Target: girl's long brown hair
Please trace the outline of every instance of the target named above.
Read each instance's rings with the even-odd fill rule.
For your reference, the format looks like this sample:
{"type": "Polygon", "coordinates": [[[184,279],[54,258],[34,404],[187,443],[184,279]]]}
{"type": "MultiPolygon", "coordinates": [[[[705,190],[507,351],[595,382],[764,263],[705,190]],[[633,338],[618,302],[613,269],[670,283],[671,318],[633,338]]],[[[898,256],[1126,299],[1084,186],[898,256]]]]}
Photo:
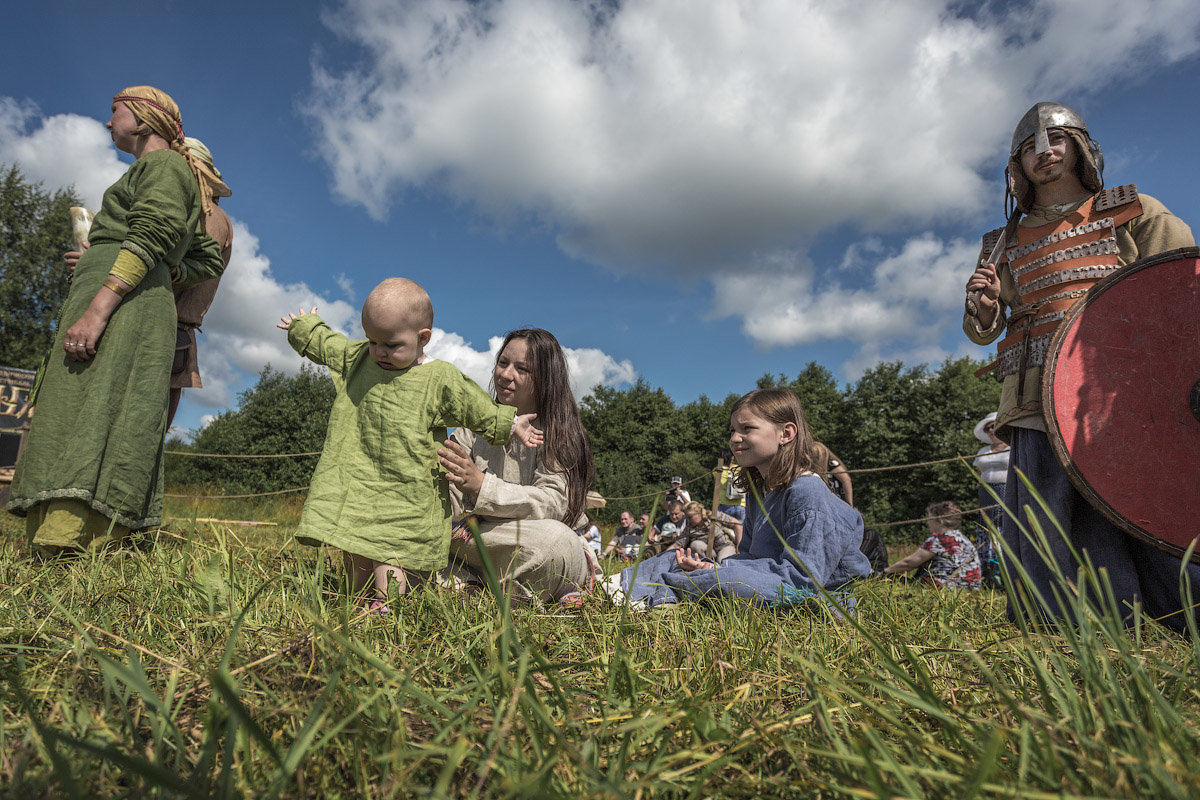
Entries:
{"type": "Polygon", "coordinates": [[[746,493],[771,491],[788,485],[801,473],[812,470],[812,439],[800,404],[794,393],[787,389],[758,389],[748,393],[738,400],[731,410],[731,417],[744,408],[776,425],[792,423],[796,426],[797,434],[793,440],[781,446],[775,458],[768,466],[764,476],[756,466],[738,470],[736,485],[746,493]]]}
{"type": "Polygon", "coordinates": [[[532,377],[538,424],[545,436],[539,455],[547,468],[564,473],[567,479],[568,510],[562,521],[572,528],[584,512],[588,492],[595,481],[595,470],[589,436],[581,421],[578,408],[571,391],[566,361],[560,345],[554,335],[543,329],[518,329],[507,334],[497,356],[515,337],[525,340],[528,348],[526,361],[532,377]]]}

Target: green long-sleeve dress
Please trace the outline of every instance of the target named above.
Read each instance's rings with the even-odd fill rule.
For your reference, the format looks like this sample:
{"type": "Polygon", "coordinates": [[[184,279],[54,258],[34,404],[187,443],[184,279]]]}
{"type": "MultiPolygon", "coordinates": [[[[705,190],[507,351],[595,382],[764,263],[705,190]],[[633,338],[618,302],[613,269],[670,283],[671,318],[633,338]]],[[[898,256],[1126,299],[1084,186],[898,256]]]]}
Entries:
{"type": "MultiPolygon", "coordinates": [[[[8,509],[36,520],[45,517],[46,508],[72,502],[82,510],[75,515],[134,529],[160,524],[162,505],[162,462],[170,372],[174,349],[176,320],[170,270],[186,259],[193,269],[219,272],[223,267],[217,245],[199,229],[201,206],[196,180],[183,157],[170,149],[144,153],[106,193],[89,235],[90,245],[78,263],[38,394],[28,444],[16,471],[8,509]],[[125,297],[113,313],[91,360],[75,363],[64,354],[64,333],[79,320],[102,286],[121,249],[127,249],[151,267],[146,275],[125,297]]],[[[32,545],[73,548],[87,547],[94,533],[49,532],[31,523],[32,545]]]]}
{"type": "Polygon", "coordinates": [[[289,344],[306,358],[330,368],[336,391],[323,452],[315,471],[296,536],[303,544],[327,544],[377,562],[423,572],[446,567],[450,548],[451,508],[448,482],[439,464],[437,451],[447,437],[447,427],[466,427],[497,445],[509,440],[516,409],[498,403],[449,362],[432,360],[400,370],[385,370],[370,358],[368,341],[353,341],[329,328],[315,313],[294,319],[288,331],[289,344]]]}

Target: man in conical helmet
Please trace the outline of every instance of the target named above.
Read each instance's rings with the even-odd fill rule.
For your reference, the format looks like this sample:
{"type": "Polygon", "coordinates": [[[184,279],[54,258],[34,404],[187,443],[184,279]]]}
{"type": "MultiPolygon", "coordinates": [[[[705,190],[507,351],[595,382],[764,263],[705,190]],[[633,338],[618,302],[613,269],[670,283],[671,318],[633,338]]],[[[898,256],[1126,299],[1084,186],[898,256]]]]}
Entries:
{"type": "MultiPolygon", "coordinates": [[[[1191,230],[1158,201],[1129,185],[1103,189],[1103,155],[1080,114],[1064,105],[1042,102],[1032,106],[1015,128],[1006,172],[1008,225],[985,235],[977,266],[968,282],[964,331],[973,342],[984,346],[1006,334],[998,344],[997,375],[1003,385],[995,433],[1011,444],[1010,470],[1003,499],[1010,510],[1041,507],[1013,470],[1020,470],[1032,483],[1065,533],[1060,538],[1053,523],[1038,514],[1051,543],[1051,557],[1066,576],[1075,577],[1079,563],[1070,551],[1085,553],[1097,569],[1107,569],[1119,607],[1126,608],[1139,601],[1149,614],[1178,629],[1185,628],[1178,585],[1181,560],[1124,534],[1077,492],[1051,449],[1041,397],[1042,367],[1053,334],[1067,312],[1101,278],[1134,261],[1195,243],[1191,230]]],[[[1044,610],[1050,617],[1069,617],[1069,611],[1055,602],[1053,567],[1020,530],[1014,518],[1005,514],[1001,532],[1013,556],[1029,574],[1048,606],[1044,610]]],[[[1188,565],[1193,584],[1200,589],[1200,567],[1188,565]]]]}

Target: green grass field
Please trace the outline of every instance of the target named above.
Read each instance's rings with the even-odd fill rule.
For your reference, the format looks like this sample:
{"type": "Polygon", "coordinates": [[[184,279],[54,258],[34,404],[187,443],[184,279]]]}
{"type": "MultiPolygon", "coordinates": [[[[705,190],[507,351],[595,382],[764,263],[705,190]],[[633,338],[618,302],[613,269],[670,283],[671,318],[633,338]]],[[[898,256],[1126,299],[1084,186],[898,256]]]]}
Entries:
{"type": "Polygon", "coordinates": [[[1106,614],[1081,613],[1081,626],[1047,634],[1006,623],[1002,594],[946,593],[885,580],[861,584],[858,620],[838,624],[800,611],[775,613],[725,604],[637,614],[595,598],[573,611],[509,608],[489,595],[419,591],[393,601],[391,616],[364,616],[338,592],[340,574],[328,558],[289,542],[301,502],[287,497],[240,507],[170,500],[167,515],[273,520],[275,528],[176,523],[147,548],[58,564],[33,564],[23,546],[23,520],[0,514],[0,673],[0,794],[12,797],[667,797],[1090,797],[1191,798],[1200,796],[1200,649],[1149,623],[1125,632],[1106,614]]]}

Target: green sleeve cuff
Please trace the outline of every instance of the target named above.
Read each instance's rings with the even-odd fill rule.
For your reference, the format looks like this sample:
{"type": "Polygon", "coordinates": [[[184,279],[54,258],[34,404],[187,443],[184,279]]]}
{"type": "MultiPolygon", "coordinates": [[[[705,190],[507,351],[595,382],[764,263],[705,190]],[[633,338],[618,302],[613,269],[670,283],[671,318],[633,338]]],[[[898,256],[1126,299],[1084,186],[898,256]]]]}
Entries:
{"type": "Polygon", "coordinates": [[[136,287],[150,270],[143,260],[129,250],[121,248],[111,269],[110,274],[122,280],[132,287],[136,287]]]}
{"type": "Polygon", "coordinates": [[[496,440],[492,443],[502,448],[511,437],[513,432],[517,410],[515,407],[504,405],[499,405],[499,412],[497,416],[497,423],[496,440]]]}

